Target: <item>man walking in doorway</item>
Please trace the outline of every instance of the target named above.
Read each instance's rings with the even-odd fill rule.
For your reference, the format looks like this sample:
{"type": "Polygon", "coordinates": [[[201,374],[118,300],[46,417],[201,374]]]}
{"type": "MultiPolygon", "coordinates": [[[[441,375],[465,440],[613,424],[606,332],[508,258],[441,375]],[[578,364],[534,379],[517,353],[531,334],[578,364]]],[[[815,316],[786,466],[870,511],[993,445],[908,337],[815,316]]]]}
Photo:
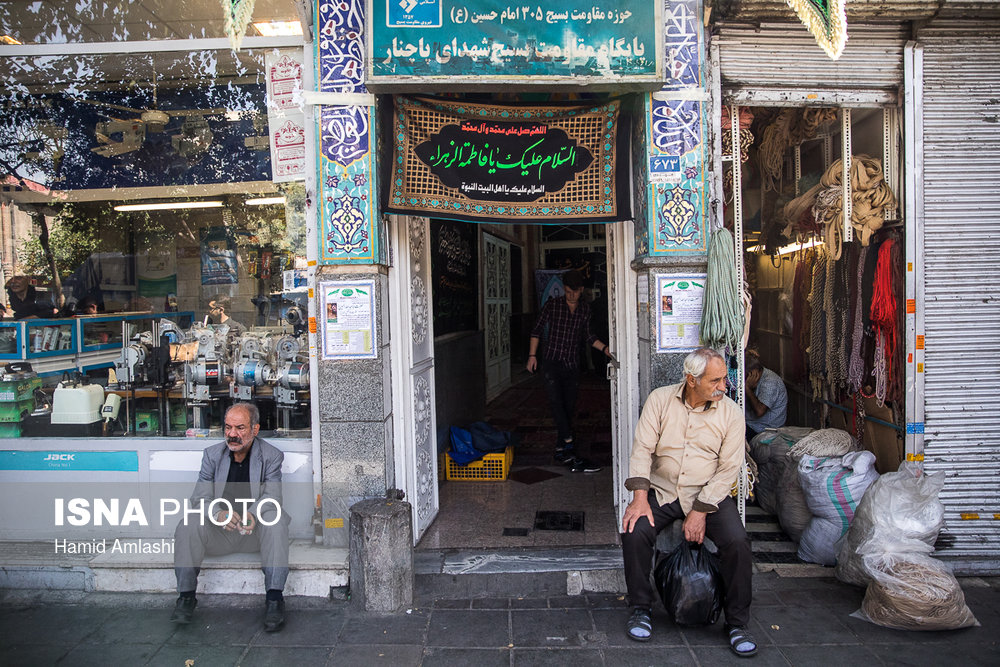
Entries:
{"type": "Polygon", "coordinates": [[[541,365],[546,391],[557,430],[555,459],[574,472],[598,472],[602,468],[577,455],[572,428],[578,392],[580,345],[583,341],[612,359],[609,348],[591,332],[591,306],[581,298],[584,290],[582,276],[576,269],[563,273],[564,296],[546,301],[530,336],[527,370],[533,374],[539,367],[538,356],[539,343],[547,327],[548,332],[541,365]]]}

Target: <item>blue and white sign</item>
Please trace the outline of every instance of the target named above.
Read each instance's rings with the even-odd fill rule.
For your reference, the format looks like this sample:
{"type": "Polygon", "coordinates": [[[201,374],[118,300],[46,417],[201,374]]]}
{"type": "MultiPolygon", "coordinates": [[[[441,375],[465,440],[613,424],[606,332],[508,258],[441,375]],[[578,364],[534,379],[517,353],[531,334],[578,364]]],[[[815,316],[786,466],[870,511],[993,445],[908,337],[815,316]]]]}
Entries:
{"type": "Polygon", "coordinates": [[[391,28],[398,27],[418,27],[431,28],[442,27],[442,9],[441,0],[386,0],[386,26],[391,28]]]}
{"type": "Polygon", "coordinates": [[[649,168],[650,180],[655,183],[660,182],[679,183],[681,180],[681,163],[680,156],[668,155],[649,156],[649,168]]]}
{"type": "Polygon", "coordinates": [[[0,470],[24,470],[111,471],[138,472],[138,451],[105,451],[101,452],[85,451],[8,451],[0,451],[0,470]]]}

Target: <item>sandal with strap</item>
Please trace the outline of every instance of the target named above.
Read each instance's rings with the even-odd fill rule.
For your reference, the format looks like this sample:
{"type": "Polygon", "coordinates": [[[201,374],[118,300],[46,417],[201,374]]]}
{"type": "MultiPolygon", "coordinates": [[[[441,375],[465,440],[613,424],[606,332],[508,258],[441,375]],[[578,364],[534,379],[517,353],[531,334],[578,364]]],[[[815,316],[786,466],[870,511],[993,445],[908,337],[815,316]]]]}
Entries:
{"type": "Polygon", "coordinates": [[[642,608],[635,608],[630,617],[626,627],[626,633],[629,638],[636,641],[643,642],[649,641],[651,636],[652,624],[650,613],[648,609],[642,608]]]}
{"type": "Polygon", "coordinates": [[[744,657],[749,657],[757,654],[757,645],[750,634],[746,627],[738,626],[727,626],[730,648],[737,656],[744,657]]]}

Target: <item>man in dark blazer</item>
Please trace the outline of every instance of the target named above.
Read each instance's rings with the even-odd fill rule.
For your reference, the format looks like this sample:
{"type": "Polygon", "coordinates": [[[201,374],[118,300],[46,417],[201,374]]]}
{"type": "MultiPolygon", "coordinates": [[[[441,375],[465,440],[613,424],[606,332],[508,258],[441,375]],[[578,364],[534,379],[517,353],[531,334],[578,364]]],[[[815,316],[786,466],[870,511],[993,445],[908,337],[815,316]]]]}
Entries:
{"type": "Polygon", "coordinates": [[[264,626],[269,633],[278,630],[284,622],[284,604],[282,592],[288,572],[289,536],[289,518],[282,508],[282,452],[259,437],[259,411],[253,403],[234,403],[225,413],[225,441],[204,449],[200,473],[189,505],[195,509],[203,504],[204,515],[187,514],[175,531],[174,565],[179,595],[171,620],[179,624],[190,623],[196,604],[197,577],[205,555],[224,555],[239,552],[260,552],[266,593],[264,626]]]}

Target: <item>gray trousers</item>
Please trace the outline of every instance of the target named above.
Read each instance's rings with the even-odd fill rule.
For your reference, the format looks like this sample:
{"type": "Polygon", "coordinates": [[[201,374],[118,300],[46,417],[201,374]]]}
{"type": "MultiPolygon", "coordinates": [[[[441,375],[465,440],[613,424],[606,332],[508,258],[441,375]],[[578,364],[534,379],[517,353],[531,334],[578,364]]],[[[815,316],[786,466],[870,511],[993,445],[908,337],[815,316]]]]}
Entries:
{"type": "Polygon", "coordinates": [[[195,591],[200,567],[205,556],[217,556],[235,553],[249,553],[260,552],[265,590],[283,590],[289,570],[289,533],[287,517],[283,516],[274,526],[266,526],[258,522],[252,534],[244,536],[235,530],[227,531],[206,520],[204,526],[193,520],[186,526],[182,520],[175,529],[174,564],[178,592],[195,591]]]}

